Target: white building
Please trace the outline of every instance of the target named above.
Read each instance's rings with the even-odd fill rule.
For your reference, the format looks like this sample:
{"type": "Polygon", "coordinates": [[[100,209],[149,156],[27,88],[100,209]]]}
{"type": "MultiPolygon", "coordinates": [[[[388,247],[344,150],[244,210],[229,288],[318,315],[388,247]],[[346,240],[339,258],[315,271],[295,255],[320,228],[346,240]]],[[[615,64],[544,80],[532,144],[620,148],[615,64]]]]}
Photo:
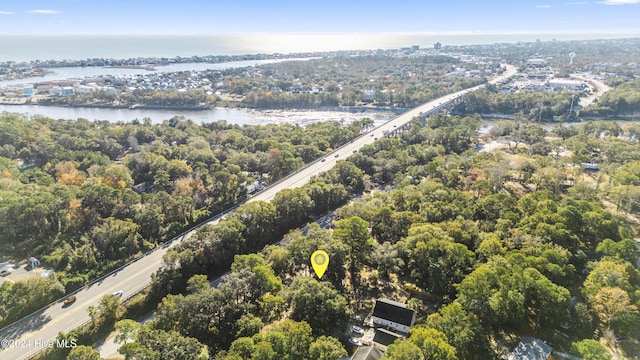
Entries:
{"type": "Polygon", "coordinates": [[[587,86],[583,81],[567,79],[552,79],[547,82],[549,86],[555,89],[567,89],[571,91],[579,91],[585,89],[587,86]]]}
{"type": "Polygon", "coordinates": [[[414,311],[407,308],[405,304],[386,299],[378,299],[373,310],[372,319],[374,324],[380,326],[395,330],[406,334],[416,321],[416,315],[414,311]]]}

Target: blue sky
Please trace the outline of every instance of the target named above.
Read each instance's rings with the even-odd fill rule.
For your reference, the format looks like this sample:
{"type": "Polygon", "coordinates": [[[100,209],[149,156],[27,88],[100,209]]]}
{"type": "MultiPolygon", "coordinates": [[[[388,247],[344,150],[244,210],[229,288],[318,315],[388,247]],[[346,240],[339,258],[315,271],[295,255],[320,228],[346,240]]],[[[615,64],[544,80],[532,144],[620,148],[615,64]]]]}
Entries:
{"type": "Polygon", "coordinates": [[[367,33],[375,32],[432,33],[623,33],[640,34],[640,0],[553,1],[549,0],[465,0],[410,0],[382,1],[376,0],[321,0],[317,1],[253,0],[200,1],[192,0],[173,1],[155,0],[0,0],[0,35],[31,34],[218,34],[241,33],[367,33]]]}

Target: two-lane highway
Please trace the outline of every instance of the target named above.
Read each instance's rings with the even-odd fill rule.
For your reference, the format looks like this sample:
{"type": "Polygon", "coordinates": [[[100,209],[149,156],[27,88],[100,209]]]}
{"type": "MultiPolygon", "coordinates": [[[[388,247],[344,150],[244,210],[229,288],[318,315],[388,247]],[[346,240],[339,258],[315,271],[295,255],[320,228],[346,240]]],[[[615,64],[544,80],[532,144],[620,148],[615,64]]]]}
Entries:
{"type": "MultiPolygon", "coordinates": [[[[161,268],[163,256],[170,247],[164,247],[156,250],[87,288],[83,289],[76,294],[77,302],[63,308],[62,300],[38,314],[25,318],[0,333],[0,343],[4,348],[0,353],[0,359],[13,360],[29,359],[49,344],[55,345],[55,339],[60,332],[68,332],[91,320],[86,310],[90,306],[98,306],[101,297],[119,290],[123,291],[123,297],[128,297],[138,292],[150,283],[150,275],[161,268]]],[[[382,138],[385,130],[391,131],[408,123],[416,117],[438,111],[450,102],[467,93],[484,87],[478,86],[473,88],[464,90],[439,98],[417,107],[380,126],[372,131],[357,138],[327,155],[324,161],[316,160],[304,168],[282,180],[253,197],[249,201],[261,200],[266,201],[272,200],[276,193],[284,189],[300,187],[307,183],[311,177],[332,168],[338,160],[344,159],[364,146],[375,142],[377,138],[382,138]]],[[[493,79],[490,83],[500,82],[516,73],[515,67],[507,65],[507,72],[493,79]]],[[[195,229],[173,241],[172,246],[190,236],[195,229]]]]}

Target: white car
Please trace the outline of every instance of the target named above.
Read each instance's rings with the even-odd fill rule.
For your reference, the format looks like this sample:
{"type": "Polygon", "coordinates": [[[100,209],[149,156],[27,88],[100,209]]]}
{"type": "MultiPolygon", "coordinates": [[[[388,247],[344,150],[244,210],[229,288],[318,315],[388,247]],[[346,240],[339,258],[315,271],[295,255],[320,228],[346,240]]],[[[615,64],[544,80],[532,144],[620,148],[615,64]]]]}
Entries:
{"type": "Polygon", "coordinates": [[[358,346],[362,346],[363,344],[362,342],[354,338],[349,338],[349,342],[354,345],[358,346]]]}
{"type": "Polygon", "coordinates": [[[123,295],[123,291],[121,290],[117,290],[119,291],[115,291],[115,292],[111,294],[114,296],[121,297],[123,295]]]}
{"type": "Polygon", "coordinates": [[[360,336],[364,335],[364,330],[360,327],[354,325],[354,326],[351,327],[351,331],[356,334],[360,335],[360,336]]]}

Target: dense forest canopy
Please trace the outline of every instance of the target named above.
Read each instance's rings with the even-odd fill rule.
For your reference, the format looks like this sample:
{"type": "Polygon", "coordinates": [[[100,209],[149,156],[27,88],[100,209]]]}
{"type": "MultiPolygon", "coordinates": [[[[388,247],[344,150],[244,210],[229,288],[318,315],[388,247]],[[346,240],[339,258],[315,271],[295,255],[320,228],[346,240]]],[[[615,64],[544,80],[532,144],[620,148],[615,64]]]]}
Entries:
{"type": "MultiPolygon", "coordinates": [[[[266,186],[358,135],[362,127],[372,123],[367,119],[346,125],[335,122],[311,124],[304,127],[292,125],[232,126],[223,121],[199,125],[178,116],[155,126],[147,121],[115,124],[102,121],[91,122],[81,119],[76,121],[58,120],[35,116],[28,119],[21,115],[5,113],[0,118],[0,226],[1,258],[18,262],[34,255],[56,273],[56,284],[28,284],[34,288],[50,287],[46,295],[18,312],[10,310],[21,306],[6,302],[7,312],[1,319],[3,324],[18,318],[71,290],[75,289],[167,240],[184,229],[224,210],[246,198],[257,182],[266,186]]],[[[318,199],[317,205],[321,210],[345,198],[339,191],[336,198],[318,199]]],[[[331,193],[331,188],[324,187],[311,193],[315,198],[325,191],[331,193]]],[[[9,293],[21,293],[18,286],[4,285],[9,293]]],[[[290,216],[301,216],[296,211],[290,216]]]]}
{"type": "MultiPolygon", "coordinates": [[[[639,252],[635,241],[637,205],[640,155],[634,127],[620,127],[613,123],[586,123],[571,128],[557,127],[551,134],[525,119],[496,125],[500,128],[486,135],[508,146],[495,152],[475,151],[479,141],[479,118],[437,115],[422,125],[417,121],[396,137],[385,138],[365,147],[301,188],[281,191],[270,203],[257,201],[244,204],[218,224],[202,226],[196,234],[169,251],[147,294],[132,307],[156,307],[154,320],[144,325],[128,320],[106,296],[84,331],[71,333],[89,346],[100,330],[114,325],[124,335],[121,352],[130,357],[167,353],[176,359],[206,358],[233,359],[261,358],[334,359],[347,353],[345,332],[355,315],[366,316],[376,298],[386,297],[408,303],[418,314],[418,322],[406,340],[392,344],[385,358],[490,359],[510,351],[521,336],[532,335],[553,343],[555,348],[575,354],[635,353],[640,317],[640,273],[636,265],[639,252]],[[318,248],[326,251],[333,262],[321,282],[313,278],[308,256],[318,248]],[[313,224],[300,231],[308,221],[335,209],[330,228],[313,224]],[[599,162],[598,172],[583,171],[578,165],[586,160],[599,162]],[[230,270],[220,285],[212,289],[207,279],[230,270]]],[[[266,182],[274,178],[276,166],[261,168],[268,159],[277,164],[291,157],[301,164],[350,139],[366,121],[344,127],[332,122],[306,126],[231,126],[223,122],[199,125],[177,118],[159,125],[74,122],[37,118],[29,120],[5,113],[2,131],[8,157],[2,157],[2,197],[2,211],[18,215],[31,208],[49,216],[27,230],[55,234],[51,248],[20,226],[13,231],[44,253],[43,260],[61,271],[55,279],[2,285],[1,298],[38,292],[55,297],[78,278],[87,277],[89,266],[108,265],[165,239],[171,230],[160,226],[160,232],[145,232],[145,225],[177,222],[181,228],[229,202],[246,196],[243,185],[254,171],[266,182]],[[130,188],[139,182],[152,184],[152,189],[139,194],[130,188]],[[276,158],[274,149],[290,155],[276,158]],[[112,144],[93,151],[94,144],[112,144]]],[[[20,242],[8,242],[15,256],[27,252],[20,242]]],[[[66,351],[58,350],[49,356],[66,356],[66,351]]],[[[17,222],[34,219],[23,215],[17,222]]]]}
{"type": "MultiPolygon", "coordinates": [[[[340,339],[350,316],[369,312],[373,299],[382,295],[406,301],[419,313],[419,324],[411,331],[408,340],[397,342],[387,350],[386,359],[418,358],[433,359],[488,359],[508,352],[516,337],[531,334],[554,343],[555,347],[577,355],[608,352],[602,343],[631,355],[637,351],[634,343],[640,322],[639,303],[640,273],[636,267],[639,251],[633,239],[637,224],[631,223],[624,214],[604,206],[621,194],[619,186],[634,187],[633,180],[614,181],[617,172],[635,172],[615,157],[599,158],[606,170],[600,173],[576,172],[572,157],[531,153],[531,147],[552,149],[553,138],[540,137],[518,149],[488,153],[471,151],[479,124],[475,118],[437,116],[422,127],[417,124],[399,137],[385,139],[368,146],[301,189],[284,191],[277,201],[240,208],[240,214],[206,228],[166,256],[167,268],[159,273],[149,296],[159,300],[166,292],[188,295],[166,295],[158,311],[172,317],[148,327],[195,337],[223,359],[251,359],[265,352],[286,359],[293,355],[271,337],[271,326],[302,320],[316,336],[330,334],[340,339]],[[196,300],[213,290],[195,293],[186,286],[197,273],[212,273],[229,267],[231,253],[249,253],[283,237],[283,246],[268,245],[258,254],[236,256],[225,284],[212,292],[226,292],[226,299],[237,304],[212,326],[208,316],[203,319],[209,330],[191,331],[195,323],[180,325],[180,314],[193,313],[196,300]],[[380,189],[393,184],[391,191],[376,190],[336,210],[332,229],[312,225],[303,232],[287,230],[304,224],[305,216],[293,217],[285,208],[296,203],[296,214],[315,215],[311,188],[333,184],[354,194],[366,189],[380,189]],[[308,258],[315,249],[325,250],[338,265],[330,267],[322,283],[312,279],[308,258]],[[237,329],[247,318],[258,319],[249,335],[238,329],[236,335],[211,333],[212,329],[237,329]],[[246,220],[255,228],[278,230],[251,235],[246,220]],[[407,291],[401,284],[416,284],[418,291],[407,291]],[[241,239],[229,253],[231,239],[241,239]],[[595,335],[603,343],[590,342],[595,335]],[[240,285],[241,278],[253,285],[240,285]],[[309,294],[323,294],[321,299],[309,294]]],[[[579,126],[563,145],[575,152],[630,145],[617,154],[636,159],[635,140],[622,140],[613,136],[599,137],[587,133],[598,123],[579,126]]],[[[314,358],[305,352],[300,358],[314,358]]]]}

